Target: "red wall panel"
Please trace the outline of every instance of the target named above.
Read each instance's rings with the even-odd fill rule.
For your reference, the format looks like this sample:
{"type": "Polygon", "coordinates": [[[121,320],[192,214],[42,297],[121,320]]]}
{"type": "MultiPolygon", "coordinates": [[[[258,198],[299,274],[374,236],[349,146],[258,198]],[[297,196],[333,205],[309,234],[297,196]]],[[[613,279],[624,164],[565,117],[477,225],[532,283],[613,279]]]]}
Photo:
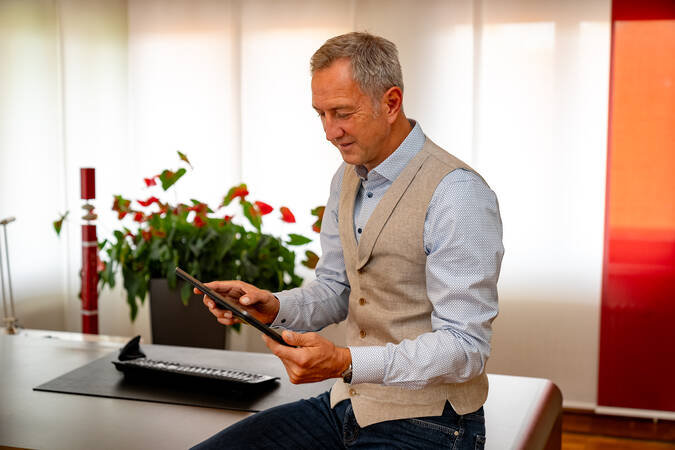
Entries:
{"type": "Polygon", "coordinates": [[[603,281],[598,391],[598,405],[654,410],[675,411],[675,249],[675,2],[632,2],[615,0],[613,5],[612,54],[608,165],[606,236],[603,281]]]}

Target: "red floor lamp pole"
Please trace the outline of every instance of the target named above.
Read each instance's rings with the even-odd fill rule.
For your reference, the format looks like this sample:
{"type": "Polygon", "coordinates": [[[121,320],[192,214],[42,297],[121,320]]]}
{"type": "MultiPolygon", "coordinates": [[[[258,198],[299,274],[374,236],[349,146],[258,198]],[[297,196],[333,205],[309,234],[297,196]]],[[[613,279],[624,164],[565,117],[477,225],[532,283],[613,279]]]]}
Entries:
{"type": "Polygon", "coordinates": [[[82,317],[82,332],[89,334],[98,334],[98,299],[97,286],[98,282],[97,259],[98,248],[96,224],[92,223],[98,218],[94,211],[94,206],[88,201],[95,199],[95,168],[80,168],[81,184],[81,199],[86,200],[82,208],[87,212],[82,218],[85,222],[82,226],[82,260],[81,293],[82,307],[81,311],[82,317]]]}

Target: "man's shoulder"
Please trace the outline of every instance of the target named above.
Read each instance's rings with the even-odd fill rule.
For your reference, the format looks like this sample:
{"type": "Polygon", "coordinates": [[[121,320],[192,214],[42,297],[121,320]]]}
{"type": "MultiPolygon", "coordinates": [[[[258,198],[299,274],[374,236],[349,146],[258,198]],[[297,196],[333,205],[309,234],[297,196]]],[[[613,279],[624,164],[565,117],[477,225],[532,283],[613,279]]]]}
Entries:
{"type": "Polygon", "coordinates": [[[437,145],[427,137],[424,149],[429,156],[428,166],[441,175],[441,183],[447,184],[456,182],[467,181],[474,181],[489,187],[487,183],[479,173],[468,164],[454,155],[437,145]]]}
{"type": "Polygon", "coordinates": [[[465,162],[441,147],[427,137],[423,150],[432,158],[431,163],[433,166],[443,170],[451,171],[458,168],[463,168],[472,171],[474,170],[465,162]]]}

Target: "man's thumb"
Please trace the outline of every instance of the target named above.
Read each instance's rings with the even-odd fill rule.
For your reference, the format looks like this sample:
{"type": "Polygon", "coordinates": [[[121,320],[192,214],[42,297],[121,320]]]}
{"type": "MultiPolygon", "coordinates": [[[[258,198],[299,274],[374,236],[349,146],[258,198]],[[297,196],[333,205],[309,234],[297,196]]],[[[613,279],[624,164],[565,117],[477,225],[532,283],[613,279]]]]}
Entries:
{"type": "Polygon", "coordinates": [[[289,344],[297,346],[301,346],[303,345],[305,341],[304,336],[303,334],[285,330],[283,333],[283,337],[285,341],[289,344]]]}

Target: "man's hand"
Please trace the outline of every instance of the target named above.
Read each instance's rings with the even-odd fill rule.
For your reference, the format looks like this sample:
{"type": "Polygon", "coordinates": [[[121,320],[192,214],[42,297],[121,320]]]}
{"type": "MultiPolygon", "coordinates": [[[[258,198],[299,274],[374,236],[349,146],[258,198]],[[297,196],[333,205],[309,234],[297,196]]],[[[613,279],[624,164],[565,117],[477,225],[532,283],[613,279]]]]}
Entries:
{"type": "Polygon", "coordinates": [[[331,342],[316,333],[310,333],[302,334],[284,330],[282,336],[287,343],[299,347],[294,348],[281,345],[264,334],[262,336],[266,344],[275,355],[281,359],[287,371],[290,381],[295,384],[315,382],[338,377],[351,365],[351,355],[348,348],[337,347],[331,342]]]}
{"type": "MultiPolygon", "coordinates": [[[[262,322],[268,324],[273,322],[277,315],[279,310],[279,300],[270,292],[241,281],[215,281],[204,284],[215,291],[227,300],[238,305],[262,322]]],[[[234,317],[231,311],[219,308],[215,302],[204,294],[203,302],[208,307],[210,312],[217,318],[218,322],[224,325],[230,325],[242,322],[234,317]]],[[[201,295],[202,292],[195,288],[193,293],[201,295]]]]}

